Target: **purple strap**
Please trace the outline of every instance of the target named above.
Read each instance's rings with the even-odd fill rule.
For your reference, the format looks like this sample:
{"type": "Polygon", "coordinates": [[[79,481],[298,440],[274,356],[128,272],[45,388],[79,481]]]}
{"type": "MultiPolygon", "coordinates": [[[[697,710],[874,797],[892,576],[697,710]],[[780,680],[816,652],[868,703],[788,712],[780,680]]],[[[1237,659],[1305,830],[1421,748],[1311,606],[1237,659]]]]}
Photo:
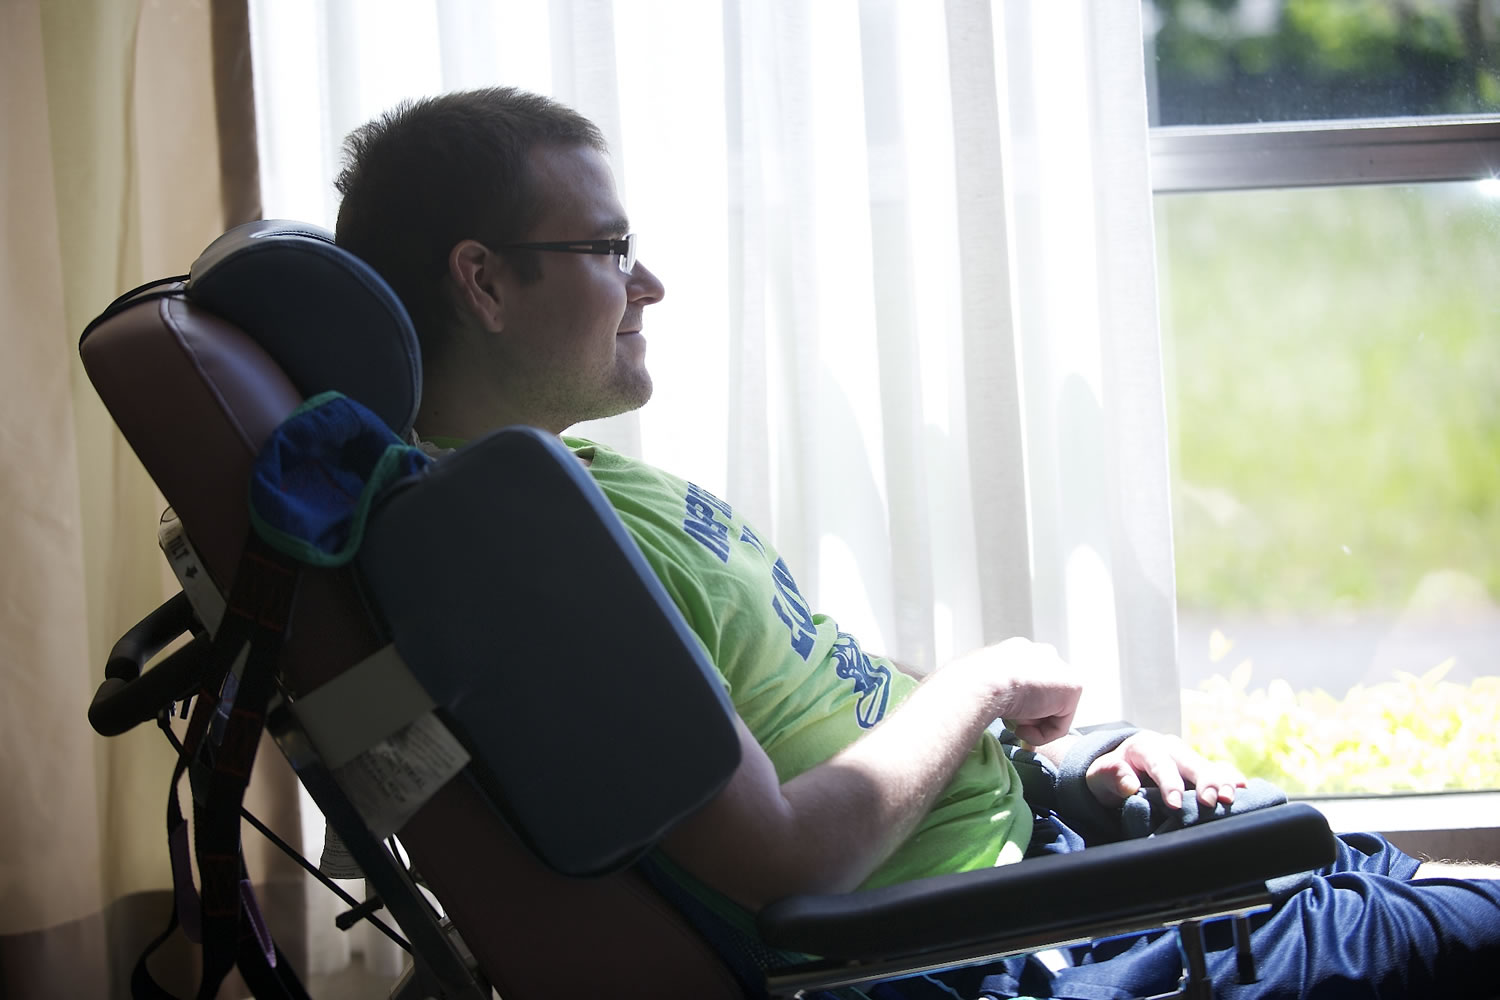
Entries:
{"type": "Polygon", "coordinates": [[[241,879],[240,884],[240,893],[244,911],[250,926],[265,957],[268,967],[276,968],[276,949],[257,904],[249,879],[241,879]]]}
{"type": "Polygon", "coordinates": [[[189,858],[189,845],[186,822],[178,822],[169,836],[169,852],[179,921],[188,940],[195,944],[202,944],[200,899],[193,882],[189,858]]]}

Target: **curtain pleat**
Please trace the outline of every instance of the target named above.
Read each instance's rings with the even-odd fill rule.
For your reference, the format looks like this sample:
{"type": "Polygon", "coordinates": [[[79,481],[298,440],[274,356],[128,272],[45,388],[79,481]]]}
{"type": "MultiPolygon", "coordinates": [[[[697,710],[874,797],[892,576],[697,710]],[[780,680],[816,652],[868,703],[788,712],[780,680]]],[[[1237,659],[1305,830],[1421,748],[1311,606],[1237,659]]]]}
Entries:
{"type": "Polygon", "coordinates": [[[820,343],[826,336],[819,323],[820,298],[836,292],[817,283],[819,242],[824,236],[816,222],[819,199],[814,158],[817,141],[809,9],[801,5],[765,5],[746,2],[740,8],[741,77],[738,81],[747,126],[758,141],[744,148],[744,155],[753,162],[755,187],[729,193],[729,201],[742,200],[746,212],[759,216],[753,229],[747,226],[740,259],[758,282],[755,291],[761,300],[757,327],[744,329],[742,348],[765,368],[764,397],[755,403],[764,410],[766,445],[760,468],[744,465],[751,456],[728,455],[730,467],[740,480],[754,478],[766,483],[766,507],[755,520],[789,561],[804,592],[817,594],[821,575],[816,552],[819,523],[816,492],[821,451],[853,447],[846,435],[815,436],[804,433],[828,407],[819,363],[820,343]]]}
{"type": "Polygon", "coordinates": [[[1022,427],[1017,342],[1010,278],[1009,188],[1004,152],[1003,119],[999,99],[995,31],[989,2],[947,0],[946,6],[958,178],[960,273],[964,338],[964,398],[966,405],[966,464],[971,493],[978,576],[981,642],[995,642],[1014,635],[1034,636],[1030,558],[1032,529],[1027,507],[1027,468],[1022,427]]]}
{"type": "MultiPolygon", "coordinates": [[[[549,5],[551,21],[551,55],[553,95],[593,121],[610,141],[612,155],[617,163],[627,157],[619,100],[615,14],[613,0],[554,0],[549,5]]],[[[577,433],[611,441],[630,454],[641,453],[641,417],[634,411],[585,423],[577,433]]],[[[623,204],[629,205],[627,179],[616,170],[616,182],[623,204]]]]}
{"type": "Polygon", "coordinates": [[[250,17],[248,0],[216,0],[210,7],[212,53],[223,220],[225,228],[262,218],[253,67],[250,40],[250,17]]]}
{"type": "Polygon", "coordinates": [[[1111,323],[1100,335],[1104,353],[1102,390],[1110,425],[1111,536],[1120,663],[1121,717],[1161,731],[1177,731],[1181,724],[1181,686],[1177,662],[1177,623],[1165,390],[1158,315],[1153,208],[1147,151],[1140,138],[1147,126],[1146,83],[1140,71],[1140,54],[1121,50],[1114,39],[1141,36],[1140,7],[1105,4],[1093,10],[1087,47],[1094,70],[1095,141],[1100,168],[1095,174],[1095,202],[1098,207],[1098,268],[1101,312],[1111,323]],[[1135,254],[1118,253],[1120,247],[1139,248],[1135,254]]]}
{"type": "Polygon", "coordinates": [[[860,5],[860,81],[864,93],[863,125],[870,152],[867,167],[875,344],[884,491],[888,503],[889,572],[890,646],[910,662],[928,665],[936,663],[936,635],[931,612],[935,599],[932,526],[928,514],[933,483],[924,468],[924,456],[930,445],[922,396],[921,309],[914,277],[918,248],[912,211],[913,187],[921,181],[913,176],[908,151],[912,144],[903,115],[892,111],[906,106],[902,21],[898,0],[874,0],[860,5]]]}
{"type": "Polygon", "coordinates": [[[726,172],[726,233],[725,248],[728,285],[724,318],[727,367],[735,375],[727,381],[726,492],[759,522],[769,518],[771,508],[770,374],[765,344],[767,322],[766,179],[760,152],[762,146],[760,122],[747,111],[754,106],[755,84],[754,56],[746,51],[744,21],[754,0],[724,0],[722,37],[726,172]]]}

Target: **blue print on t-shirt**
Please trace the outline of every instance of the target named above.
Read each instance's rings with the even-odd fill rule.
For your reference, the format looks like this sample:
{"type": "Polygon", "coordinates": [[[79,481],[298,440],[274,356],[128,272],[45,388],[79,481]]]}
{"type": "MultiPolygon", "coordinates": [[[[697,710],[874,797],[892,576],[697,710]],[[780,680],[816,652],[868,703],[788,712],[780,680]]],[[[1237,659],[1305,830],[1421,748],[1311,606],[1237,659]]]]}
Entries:
{"type": "Polygon", "coordinates": [[[852,679],[857,697],[856,718],[860,727],[870,729],[883,718],[887,706],[891,684],[891,674],[888,667],[875,664],[861,649],[853,636],[840,632],[832,651],[836,661],[836,672],[841,678],[852,679]]]}
{"type": "Polygon", "coordinates": [[[704,545],[723,563],[727,564],[729,557],[729,522],[733,516],[732,508],[721,500],[694,484],[689,483],[687,488],[683,526],[686,533],[704,545]],[[722,515],[722,521],[717,518],[715,514],[722,515]]]}
{"type": "Polygon", "coordinates": [[[791,647],[804,660],[808,660],[816,639],[816,627],[811,611],[802,597],[792,576],[783,559],[778,559],[771,570],[772,578],[777,594],[772,600],[772,609],[786,625],[791,633],[791,647]]]}
{"type": "Polygon", "coordinates": [[[742,531],[740,537],[741,542],[749,544],[754,548],[763,556],[766,554],[764,545],[748,524],[742,527],[742,531]]]}
{"type": "MultiPolygon", "coordinates": [[[[778,559],[771,569],[772,582],[777,592],[772,599],[772,609],[789,630],[792,649],[804,660],[808,660],[816,640],[816,627],[811,611],[803,598],[784,560],[778,559]]],[[[750,546],[769,560],[764,544],[749,526],[744,525],[741,532],[740,541],[750,546]]]]}

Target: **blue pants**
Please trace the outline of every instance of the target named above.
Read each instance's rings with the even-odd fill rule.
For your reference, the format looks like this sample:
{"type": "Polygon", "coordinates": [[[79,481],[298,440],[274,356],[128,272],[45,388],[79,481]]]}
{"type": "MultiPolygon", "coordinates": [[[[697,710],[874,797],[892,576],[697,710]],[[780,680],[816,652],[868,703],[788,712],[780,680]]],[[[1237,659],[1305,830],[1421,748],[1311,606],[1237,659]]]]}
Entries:
{"type": "MultiPolygon", "coordinates": [[[[1339,837],[1339,858],[1269,912],[1252,917],[1252,945],[1259,981],[1239,986],[1229,921],[1218,921],[1205,927],[1209,971],[1218,998],[1500,997],[1500,880],[1412,879],[1419,863],[1375,834],[1350,834],[1339,837]]],[[[962,998],[1031,996],[1088,1000],[1149,996],[1174,990],[1183,970],[1175,930],[1101,942],[1074,952],[1075,966],[1054,972],[1025,956],[974,967],[882,984],[866,991],[879,1000],[952,1000],[962,998]]],[[[1029,855],[1082,849],[1082,840],[1053,817],[1039,818],[1029,855]]]]}

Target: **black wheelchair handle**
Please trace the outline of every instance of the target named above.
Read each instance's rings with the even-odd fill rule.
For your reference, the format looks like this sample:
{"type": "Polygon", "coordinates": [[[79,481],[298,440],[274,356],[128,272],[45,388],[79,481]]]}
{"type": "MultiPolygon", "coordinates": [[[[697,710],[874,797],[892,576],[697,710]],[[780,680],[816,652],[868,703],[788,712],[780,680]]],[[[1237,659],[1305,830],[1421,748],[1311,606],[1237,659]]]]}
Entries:
{"type": "Polygon", "coordinates": [[[179,593],[126,632],[112,649],[105,670],[106,678],[97,691],[88,710],[89,723],[103,736],[115,736],[157,716],[161,711],[192,692],[210,661],[211,639],[202,629],[185,594],[179,593]],[[143,674],[142,666],[173,640],[189,630],[197,633],[191,641],[143,674]]]}
{"type": "Polygon", "coordinates": [[[131,680],[114,677],[107,678],[98,689],[88,711],[88,717],[93,728],[103,736],[115,736],[154,718],[173,703],[192,695],[211,661],[212,643],[207,633],[203,633],[140,676],[131,680]]]}
{"type": "Polygon", "coordinates": [[[201,630],[185,592],[179,592],[145,617],[121,636],[112,648],[105,667],[105,677],[131,681],[140,675],[145,664],[170,642],[189,630],[201,630]]]}

